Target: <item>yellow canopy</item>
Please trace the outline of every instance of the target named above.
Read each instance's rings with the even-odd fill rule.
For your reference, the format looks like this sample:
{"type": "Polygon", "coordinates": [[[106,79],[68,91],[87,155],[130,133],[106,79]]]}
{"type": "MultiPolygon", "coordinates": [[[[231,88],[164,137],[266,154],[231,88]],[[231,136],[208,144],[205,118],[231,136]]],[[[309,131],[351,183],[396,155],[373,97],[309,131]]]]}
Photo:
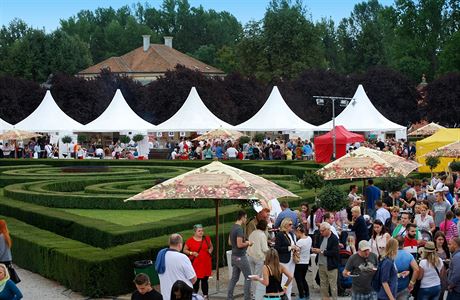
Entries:
{"type": "MultiPolygon", "coordinates": [[[[430,171],[429,167],[425,165],[426,154],[439,148],[446,145],[450,144],[454,142],[460,141],[460,128],[445,128],[439,130],[431,136],[422,140],[416,142],[417,156],[417,161],[424,166],[419,168],[419,172],[424,172],[429,173],[430,171]]],[[[440,157],[440,164],[432,171],[437,172],[447,171],[448,164],[456,158],[440,157]]]]}

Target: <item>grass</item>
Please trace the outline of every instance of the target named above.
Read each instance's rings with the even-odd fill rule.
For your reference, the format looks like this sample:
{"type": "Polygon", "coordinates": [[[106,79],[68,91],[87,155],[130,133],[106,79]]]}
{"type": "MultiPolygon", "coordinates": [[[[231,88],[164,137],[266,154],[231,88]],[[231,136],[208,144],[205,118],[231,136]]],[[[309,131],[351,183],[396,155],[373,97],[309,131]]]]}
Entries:
{"type": "Polygon", "coordinates": [[[88,209],[57,209],[72,214],[101,220],[123,226],[132,226],[147,223],[156,222],[167,219],[185,217],[191,214],[210,209],[186,209],[152,210],[110,210],[88,209]]]}

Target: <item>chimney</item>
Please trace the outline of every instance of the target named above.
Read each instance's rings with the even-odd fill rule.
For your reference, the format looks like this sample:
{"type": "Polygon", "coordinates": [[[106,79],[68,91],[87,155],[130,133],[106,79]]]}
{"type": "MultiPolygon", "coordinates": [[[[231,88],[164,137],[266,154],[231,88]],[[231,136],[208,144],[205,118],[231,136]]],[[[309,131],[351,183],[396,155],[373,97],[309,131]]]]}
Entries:
{"type": "Polygon", "coordinates": [[[172,43],[173,37],[169,36],[165,36],[164,38],[165,44],[165,46],[167,46],[171,48],[173,48],[172,45],[172,43]]]}
{"type": "Polygon", "coordinates": [[[150,46],[150,35],[142,35],[143,39],[143,51],[146,52],[147,52],[150,46]]]}

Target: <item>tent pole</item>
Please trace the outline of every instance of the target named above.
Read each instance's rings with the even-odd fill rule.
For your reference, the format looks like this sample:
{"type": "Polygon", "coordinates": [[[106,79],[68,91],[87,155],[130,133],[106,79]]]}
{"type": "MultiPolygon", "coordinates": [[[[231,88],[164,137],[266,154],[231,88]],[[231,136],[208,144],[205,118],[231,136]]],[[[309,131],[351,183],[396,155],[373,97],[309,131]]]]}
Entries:
{"type": "Polygon", "coordinates": [[[216,292],[218,292],[220,291],[219,286],[219,274],[220,276],[219,269],[219,260],[220,252],[219,245],[220,247],[219,235],[219,199],[215,199],[215,205],[216,225],[216,230],[215,228],[216,234],[216,281],[216,292]]]}

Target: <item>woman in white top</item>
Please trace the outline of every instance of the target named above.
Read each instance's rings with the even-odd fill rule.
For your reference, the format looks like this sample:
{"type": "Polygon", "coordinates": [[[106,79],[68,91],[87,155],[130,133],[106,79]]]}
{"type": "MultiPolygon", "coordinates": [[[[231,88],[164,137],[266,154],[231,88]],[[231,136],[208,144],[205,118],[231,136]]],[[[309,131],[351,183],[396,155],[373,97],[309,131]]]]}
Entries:
{"type": "Polygon", "coordinates": [[[386,245],[388,241],[391,237],[389,233],[387,233],[385,227],[382,222],[382,221],[378,219],[373,222],[373,231],[372,236],[369,242],[370,242],[371,248],[371,252],[377,255],[379,258],[385,256],[385,251],[386,245]]]}
{"type": "MultiPolygon", "coordinates": [[[[256,224],[256,229],[249,235],[248,240],[254,243],[253,245],[247,249],[247,253],[250,266],[251,270],[251,274],[256,275],[262,276],[262,271],[264,263],[265,256],[269,249],[267,236],[265,232],[267,228],[267,220],[261,220],[256,224]]],[[[253,286],[253,292],[255,296],[255,300],[262,300],[265,293],[265,287],[260,282],[256,282],[253,286]]]]}
{"type": "Polygon", "coordinates": [[[296,228],[296,236],[297,240],[296,244],[300,249],[300,261],[295,265],[294,278],[295,278],[299,293],[299,299],[310,299],[309,287],[306,279],[306,275],[308,271],[308,267],[310,262],[310,255],[312,243],[312,239],[305,234],[305,227],[301,225],[296,228]]]}
{"type": "Polygon", "coordinates": [[[429,231],[429,232],[433,233],[436,229],[433,217],[427,214],[428,210],[428,207],[424,204],[419,205],[420,214],[416,214],[415,217],[414,221],[417,227],[420,231],[423,230],[429,231]]]}
{"type": "Polygon", "coordinates": [[[443,270],[443,263],[441,259],[437,256],[435,245],[433,242],[430,241],[425,244],[424,250],[422,255],[422,259],[419,264],[419,274],[418,279],[421,280],[420,289],[418,292],[418,300],[438,300],[441,290],[441,284],[440,275],[443,270]]]}

